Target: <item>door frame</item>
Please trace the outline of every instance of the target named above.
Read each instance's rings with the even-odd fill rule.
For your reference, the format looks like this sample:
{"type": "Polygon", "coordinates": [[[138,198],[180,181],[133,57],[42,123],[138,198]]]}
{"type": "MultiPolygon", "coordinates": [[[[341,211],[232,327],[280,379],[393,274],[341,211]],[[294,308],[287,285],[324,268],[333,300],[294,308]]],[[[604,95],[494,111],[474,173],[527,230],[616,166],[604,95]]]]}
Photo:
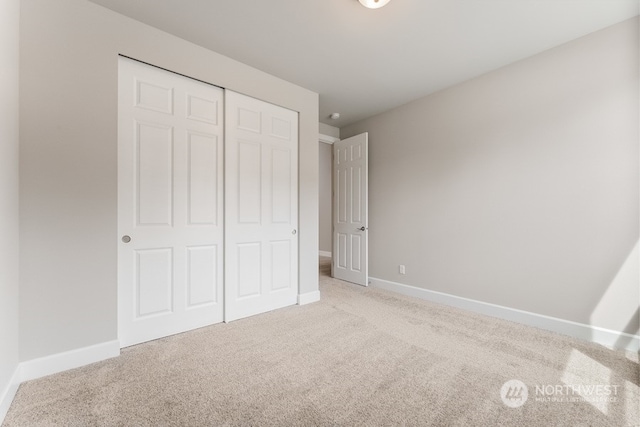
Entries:
{"type": "MultiPolygon", "coordinates": [[[[294,278],[296,281],[296,300],[290,305],[301,304],[307,304],[319,300],[319,291],[317,288],[314,292],[302,294],[301,289],[301,282],[300,277],[302,272],[301,255],[301,246],[298,241],[295,252],[296,258],[296,273],[294,278]]],[[[217,87],[224,91],[223,98],[223,106],[225,102],[227,91],[233,91],[233,89],[229,89],[208,81],[192,77],[188,75],[162,67],[153,64],[127,55],[118,54],[118,61],[122,58],[126,60],[135,62],[202,83],[217,87]]],[[[117,335],[119,342],[121,339],[121,331],[120,320],[122,308],[119,295],[122,291],[121,276],[122,272],[118,254],[116,265],[116,313],[117,335]]],[[[295,176],[297,184],[297,188],[296,192],[298,196],[296,203],[297,219],[296,228],[296,232],[299,236],[301,229],[300,219],[299,214],[301,210],[301,200],[299,196],[301,179],[301,173],[298,166],[295,176]]],[[[297,114],[297,149],[296,162],[300,165],[300,158],[301,148],[299,132],[301,124],[300,116],[301,112],[290,107],[284,106],[283,107],[297,114]]],[[[223,306],[222,322],[227,322],[226,313],[226,309],[224,306],[225,296],[224,283],[226,280],[224,269],[224,257],[222,264],[223,274],[223,294],[222,298],[223,306]]],[[[224,172],[225,168],[224,159],[224,137],[226,137],[226,129],[223,133],[223,157],[223,176],[222,180],[223,184],[223,206],[225,197],[224,192],[224,172]]],[[[265,100],[248,93],[249,97],[268,104],[276,105],[271,101],[265,100]]],[[[116,238],[119,246],[123,235],[118,224],[116,238]]],[[[116,212],[119,218],[121,206],[119,200],[120,194],[117,195],[116,212]]],[[[117,167],[118,171],[120,167],[120,158],[118,156],[117,167]]],[[[118,115],[120,114],[119,105],[116,109],[118,115]]],[[[119,135],[116,144],[120,144],[119,135]]],[[[225,243],[225,238],[223,237],[223,248],[225,243]]],[[[118,76],[118,85],[120,84],[119,75],[118,76]]],[[[225,113],[223,113],[223,123],[225,113]]],[[[122,342],[120,346],[122,349],[122,342]]]]}
{"type": "MultiPolygon", "coordinates": [[[[330,195],[329,202],[331,213],[331,229],[328,231],[331,235],[331,248],[329,251],[325,251],[319,250],[319,256],[332,257],[333,240],[333,198],[332,194],[333,190],[333,153],[331,156],[331,170],[329,171],[330,189],[330,195]]],[[[335,142],[339,142],[340,138],[331,136],[324,134],[320,133],[318,137],[319,144],[326,144],[332,146],[335,142]]],[[[323,201],[324,200],[319,200],[319,206],[323,201]]],[[[322,180],[322,177],[318,178],[322,180]]]]}

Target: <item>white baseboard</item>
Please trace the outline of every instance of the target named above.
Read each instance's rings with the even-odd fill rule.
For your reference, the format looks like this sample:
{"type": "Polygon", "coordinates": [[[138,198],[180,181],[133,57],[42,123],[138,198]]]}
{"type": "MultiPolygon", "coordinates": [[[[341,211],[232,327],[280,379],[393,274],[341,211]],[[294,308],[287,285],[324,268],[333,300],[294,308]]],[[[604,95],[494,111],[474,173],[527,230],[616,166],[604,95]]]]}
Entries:
{"type": "Polygon", "coordinates": [[[0,395],[0,425],[2,424],[20,384],[23,382],[31,380],[87,365],[93,363],[119,356],[120,352],[120,346],[119,341],[115,340],[57,354],[22,362],[17,366],[10,382],[5,388],[0,395]]]}
{"type": "Polygon", "coordinates": [[[6,416],[20,384],[20,365],[18,365],[15,370],[9,382],[4,389],[0,395],[0,424],[1,426],[6,416]]]}
{"type": "Polygon", "coordinates": [[[120,352],[120,345],[118,340],[102,343],[78,349],[39,358],[20,363],[20,381],[23,382],[53,374],[119,356],[120,352]]]}
{"type": "Polygon", "coordinates": [[[561,319],[498,305],[465,298],[435,291],[428,290],[412,286],[370,277],[371,287],[396,292],[408,296],[459,308],[478,313],[531,326],[566,335],[583,340],[593,342],[611,348],[619,348],[635,352],[640,351],[640,336],[561,319]]]}
{"type": "Polygon", "coordinates": [[[332,252],[326,251],[319,251],[319,256],[326,257],[332,257],[332,252]]]}
{"type": "Polygon", "coordinates": [[[320,291],[312,291],[314,292],[310,292],[303,294],[299,294],[298,297],[298,305],[304,305],[320,301],[320,291]]]}

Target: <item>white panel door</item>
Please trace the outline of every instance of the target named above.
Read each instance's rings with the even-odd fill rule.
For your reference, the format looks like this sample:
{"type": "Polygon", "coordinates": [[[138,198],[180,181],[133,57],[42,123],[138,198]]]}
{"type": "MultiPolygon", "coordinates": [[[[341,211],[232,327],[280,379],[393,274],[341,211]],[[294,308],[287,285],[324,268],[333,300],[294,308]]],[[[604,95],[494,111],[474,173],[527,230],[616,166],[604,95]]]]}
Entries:
{"type": "Polygon", "coordinates": [[[225,297],[225,321],[230,321],[297,303],[298,283],[298,197],[298,113],[227,90],[225,108],[225,297]]]}
{"type": "Polygon", "coordinates": [[[333,211],[333,252],[332,273],[333,277],[365,286],[368,286],[368,133],[363,133],[333,144],[334,161],[333,166],[333,186],[334,190],[333,211]]]}
{"type": "Polygon", "coordinates": [[[125,58],[119,58],[118,169],[118,336],[123,347],[219,322],[223,319],[223,90],[219,88],[125,58]]]}

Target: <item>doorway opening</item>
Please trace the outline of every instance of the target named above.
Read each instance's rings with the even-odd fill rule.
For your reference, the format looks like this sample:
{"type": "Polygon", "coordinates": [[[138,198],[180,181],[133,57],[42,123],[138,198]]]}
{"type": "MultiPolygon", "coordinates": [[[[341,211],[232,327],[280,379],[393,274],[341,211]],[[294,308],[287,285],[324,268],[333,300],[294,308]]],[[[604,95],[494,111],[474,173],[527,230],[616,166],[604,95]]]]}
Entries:
{"type": "Polygon", "coordinates": [[[342,140],[321,135],[319,153],[319,253],[321,274],[326,273],[328,268],[332,277],[364,286],[368,286],[368,134],[364,133],[342,140]]]}

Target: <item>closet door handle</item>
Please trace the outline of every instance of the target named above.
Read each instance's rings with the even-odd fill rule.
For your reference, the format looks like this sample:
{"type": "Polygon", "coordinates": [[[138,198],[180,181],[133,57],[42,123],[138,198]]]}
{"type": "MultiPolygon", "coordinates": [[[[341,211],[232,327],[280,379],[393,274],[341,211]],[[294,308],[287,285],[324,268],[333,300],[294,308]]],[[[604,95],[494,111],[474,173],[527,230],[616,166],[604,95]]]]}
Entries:
{"type": "Polygon", "coordinates": [[[125,235],[120,239],[125,243],[129,243],[131,241],[131,237],[129,235],[125,235]]]}
{"type": "Polygon", "coordinates": [[[296,235],[297,234],[297,230],[295,229],[293,229],[292,232],[293,235],[296,235]]]}

